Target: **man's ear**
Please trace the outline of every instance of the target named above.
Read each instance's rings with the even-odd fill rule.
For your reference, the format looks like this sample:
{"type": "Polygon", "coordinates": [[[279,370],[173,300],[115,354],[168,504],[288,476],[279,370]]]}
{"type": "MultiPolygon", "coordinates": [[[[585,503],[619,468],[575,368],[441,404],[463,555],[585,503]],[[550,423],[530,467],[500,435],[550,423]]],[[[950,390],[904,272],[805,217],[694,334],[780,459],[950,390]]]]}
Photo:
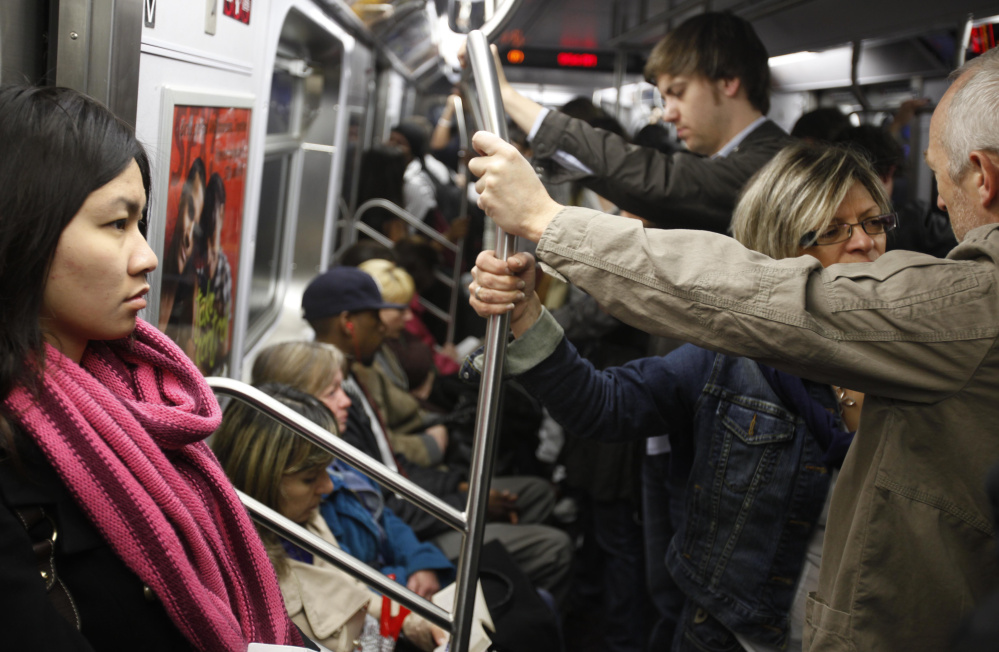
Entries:
{"type": "Polygon", "coordinates": [[[982,207],[988,209],[993,207],[999,199],[999,155],[983,150],[974,150],[969,155],[971,167],[968,173],[972,176],[973,190],[978,193],[979,201],[982,207]]]}
{"type": "Polygon", "coordinates": [[[350,313],[344,311],[332,319],[334,319],[337,331],[347,338],[351,336],[354,330],[354,325],[350,313]]]}
{"type": "Polygon", "coordinates": [[[737,77],[730,78],[724,78],[717,80],[718,86],[722,93],[728,97],[733,98],[737,95],[742,87],[741,84],[741,80],[737,77]]]}

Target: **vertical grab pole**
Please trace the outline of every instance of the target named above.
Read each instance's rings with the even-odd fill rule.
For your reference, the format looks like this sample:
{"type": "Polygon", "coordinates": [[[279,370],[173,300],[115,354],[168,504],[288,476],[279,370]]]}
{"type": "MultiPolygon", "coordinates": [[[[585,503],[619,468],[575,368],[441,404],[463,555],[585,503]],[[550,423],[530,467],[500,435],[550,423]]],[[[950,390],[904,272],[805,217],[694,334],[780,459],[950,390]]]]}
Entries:
{"type": "MultiPolygon", "coordinates": [[[[483,535],[496,442],[497,405],[500,397],[501,377],[506,350],[506,335],[509,325],[509,315],[491,316],[487,323],[483,371],[478,400],[467,509],[469,528],[464,537],[458,571],[454,615],[454,626],[451,652],[466,652],[470,637],[480,549],[483,535]]],[[[474,79],[483,118],[483,128],[509,141],[493,57],[484,34],[477,30],[468,34],[467,53],[474,79]]],[[[497,256],[504,259],[515,252],[515,238],[496,228],[497,256]]]]}
{"type": "MultiPolygon", "coordinates": [[[[461,188],[462,192],[460,204],[459,218],[468,218],[468,192],[467,185],[469,177],[465,160],[465,154],[470,146],[465,122],[463,102],[460,96],[455,96],[455,118],[459,134],[458,164],[457,169],[458,173],[465,181],[465,186],[461,188]]],[[[456,255],[456,260],[452,275],[452,288],[449,305],[449,314],[450,320],[447,325],[447,331],[445,340],[446,344],[454,344],[456,324],[458,298],[461,293],[459,288],[464,251],[464,237],[456,243],[459,249],[456,255]]]]}

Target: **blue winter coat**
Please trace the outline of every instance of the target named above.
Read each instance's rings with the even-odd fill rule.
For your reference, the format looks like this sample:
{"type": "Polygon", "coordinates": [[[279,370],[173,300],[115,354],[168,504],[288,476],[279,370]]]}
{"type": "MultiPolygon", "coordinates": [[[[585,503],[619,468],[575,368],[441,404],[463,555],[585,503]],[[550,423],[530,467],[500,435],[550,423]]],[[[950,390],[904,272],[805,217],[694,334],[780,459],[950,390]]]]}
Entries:
{"type": "Polygon", "coordinates": [[[454,567],[437,547],[431,543],[421,543],[408,525],[396,516],[384,503],[381,492],[363,475],[348,466],[336,461],[327,469],[334,485],[334,491],[323,500],[319,510],[341,548],[356,558],[379,570],[386,575],[394,574],[398,583],[405,585],[410,575],[421,570],[436,570],[441,587],[454,581],[454,567]]]}

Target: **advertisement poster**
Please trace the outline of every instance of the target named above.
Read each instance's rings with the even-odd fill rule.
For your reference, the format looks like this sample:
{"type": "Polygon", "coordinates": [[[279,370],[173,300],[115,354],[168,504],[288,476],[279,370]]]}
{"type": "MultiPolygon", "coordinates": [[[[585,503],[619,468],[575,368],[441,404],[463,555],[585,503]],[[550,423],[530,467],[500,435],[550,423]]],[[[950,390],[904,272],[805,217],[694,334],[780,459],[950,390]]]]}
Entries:
{"type": "Polygon", "coordinates": [[[164,246],[158,326],[183,349],[205,375],[223,374],[228,366],[232,338],[233,316],[240,260],[239,249],[243,218],[251,110],[247,108],[208,107],[176,104],[173,108],[164,246]]]}
{"type": "Polygon", "coordinates": [[[223,13],[228,16],[247,24],[250,22],[251,4],[251,0],[224,0],[223,13]]]}

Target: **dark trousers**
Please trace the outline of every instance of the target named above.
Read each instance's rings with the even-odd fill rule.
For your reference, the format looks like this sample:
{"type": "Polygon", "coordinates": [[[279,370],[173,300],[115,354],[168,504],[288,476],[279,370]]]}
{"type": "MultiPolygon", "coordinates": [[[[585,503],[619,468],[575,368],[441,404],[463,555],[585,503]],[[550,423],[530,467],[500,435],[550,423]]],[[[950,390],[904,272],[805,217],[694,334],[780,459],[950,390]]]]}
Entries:
{"type": "Polygon", "coordinates": [[[672,513],[683,507],[681,497],[671,490],[669,467],[670,455],[666,454],[646,455],[643,462],[643,499],[646,575],[647,585],[656,613],[648,648],[649,652],[657,652],[670,650],[685,601],[685,596],[673,580],[665,564],[666,553],[674,532],[672,513]]]}

